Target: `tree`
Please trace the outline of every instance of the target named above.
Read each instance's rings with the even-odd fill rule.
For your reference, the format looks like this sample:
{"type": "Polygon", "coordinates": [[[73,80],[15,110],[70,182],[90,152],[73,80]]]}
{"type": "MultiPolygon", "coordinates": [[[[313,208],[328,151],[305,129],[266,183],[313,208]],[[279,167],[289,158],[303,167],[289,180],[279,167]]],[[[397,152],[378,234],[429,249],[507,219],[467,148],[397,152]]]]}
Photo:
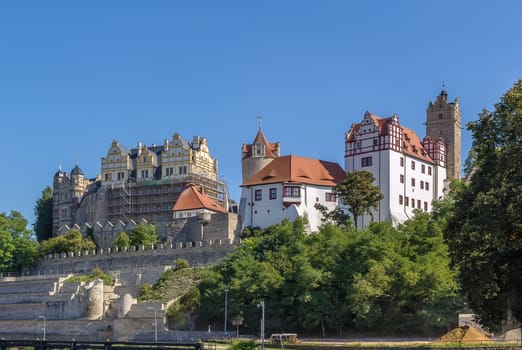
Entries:
{"type": "Polygon", "coordinates": [[[124,231],[120,231],[116,237],[114,241],[114,246],[118,248],[122,249],[130,247],[130,238],[128,234],[124,231]]]}
{"type": "Polygon", "coordinates": [[[52,189],[50,186],[46,186],[43,190],[40,198],[36,202],[34,209],[36,220],[33,226],[36,236],[39,242],[52,237],[52,220],[53,200],[52,189]]]}
{"type": "Polygon", "coordinates": [[[522,81],[520,80],[503,95],[492,112],[484,110],[477,120],[467,125],[473,136],[472,152],[473,160],[473,171],[467,183],[454,195],[453,214],[448,220],[446,236],[453,262],[459,267],[461,284],[470,305],[481,323],[493,331],[500,331],[512,319],[522,322],[522,234],[522,81]]]}
{"type": "Polygon", "coordinates": [[[142,245],[146,246],[158,243],[158,239],[156,231],[156,226],[152,224],[149,224],[142,222],[135,227],[132,231],[130,237],[130,244],[134,246],[142,245]]]}
{"type": "Polygon", "coordinates": [[[42,250],[44,254],[64,253],[75,252],[86,250],[95,249],[96,247],[95,243],[89,238],[83,238],[81,233],[78,229],[74,229],[63,235],[59,236],[48,239],[42,242],[42,250]]]}
{"type": "Polygon", "coordinates": [[[344,204],[349,206],[349,210],[352,215],[355,224],[357,227],[357,218],[365,214],[369,214],[373,219],[372,210],[378,209],[379,201],[384,198],[378,186],[373,185],[374,179],[372,173],[365,171],[354,171],[347,173],[346,178],[341,181],[334,189],[335,192],[344,204]]]}
{"type": "Polygon", "coordinates": [[[32,266],[38,257],[38,253],[39,245],[27,228],[27,220],[18,212],[12,211],[8,216],[4,213],[0,213],[0,271],[21,271],[23,268],[32,266]]]}

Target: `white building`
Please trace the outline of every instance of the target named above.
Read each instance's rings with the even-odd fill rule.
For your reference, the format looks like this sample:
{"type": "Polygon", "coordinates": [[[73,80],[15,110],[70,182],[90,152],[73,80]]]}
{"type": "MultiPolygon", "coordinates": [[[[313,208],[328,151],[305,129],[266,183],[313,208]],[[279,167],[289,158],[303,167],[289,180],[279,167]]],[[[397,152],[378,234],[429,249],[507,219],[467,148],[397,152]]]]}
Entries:
{"type": "MultiPolygon", "coordinates": [[[[380,202],[378,209],[373,214],[373,221],[388,221],[396,225],[412,217],[414,209],[431,212],[433,201],[443,197],[444,183],[446,176],[446,148],[443,140],[426,137],[421,141],[414,131],[400,125],[398,115],[387,118],[382,118],[367,112],[360,124],[353,124],[346,134],[345,142],[345,172],[364,170],[371,172],[384,197],[380,202]]],[[[358,219],[357,227],[363,227],[369,224],[371,217],[367,215],[358,219]]]]}
{"type": "Polygon", "coordinates": [[[313,206],[317,203],[324,205],[331,211],[337,207],[337,199],[332,189],[340,181],[345,178],[345,173],[340,164],[314,159],[290,155],[288,156],[276,157],[258,172],[243,182],[240,206],[240,226],[241,230],[247,227],[258,227],[265,228],[271,225],[279,223],[284,219],[294,220],[298,217],[305,217],[308,221],[307,232],[317,231],[321,223],[321,213],[313,206]]]}

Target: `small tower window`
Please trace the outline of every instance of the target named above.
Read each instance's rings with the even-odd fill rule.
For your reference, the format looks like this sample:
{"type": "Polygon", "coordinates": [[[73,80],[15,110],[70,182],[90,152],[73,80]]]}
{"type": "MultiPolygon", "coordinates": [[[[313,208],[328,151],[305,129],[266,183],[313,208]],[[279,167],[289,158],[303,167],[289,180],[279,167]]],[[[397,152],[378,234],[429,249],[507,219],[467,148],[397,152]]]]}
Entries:
{"type": "Polygon", "coordinates": [[[438,116],[439,119],[443,119],[443,114],[441,113],[439,113],[438,116]]]}

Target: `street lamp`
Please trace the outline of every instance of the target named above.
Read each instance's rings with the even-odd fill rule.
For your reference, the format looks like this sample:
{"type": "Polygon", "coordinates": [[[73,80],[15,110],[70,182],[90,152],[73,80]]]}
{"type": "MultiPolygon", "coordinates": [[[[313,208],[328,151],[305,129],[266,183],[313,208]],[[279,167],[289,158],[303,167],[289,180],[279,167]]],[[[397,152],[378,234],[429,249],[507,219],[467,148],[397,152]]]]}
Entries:
{"type": "Polygon", "coordinates": [[[44,316],[38,316],[38,319],[43,319],[43,325],[42,329],[43,333],[43,341],[47,340],[46,339],[46,317],[44,316]]]}
{"type": "Polygon", "coordinates": [[[158,340],[158,334],[157,313],[157,309],[153,307],[147,307],[148,310],[153,310],[154,312],[154,322],[155,338],[155,342],[159,341],[158,340]]]}
{"type": "Polygon", "coordinates": [[[224,331],[226,337],[227,335],[227,315],[228,297],[228,289],[226,289],[224,290],[225,294],[225,301],[224,318],[224,331]]]}
{"type": "Polygon", "coordinates": [[[261,300],[259,304],[257,305],[258,309],[260,306],[262,310],[261,327],[261,350],[264,350],[265,346],[264,345],[264,341],[265,323],[265,305],[264,300],[261,300]]]}

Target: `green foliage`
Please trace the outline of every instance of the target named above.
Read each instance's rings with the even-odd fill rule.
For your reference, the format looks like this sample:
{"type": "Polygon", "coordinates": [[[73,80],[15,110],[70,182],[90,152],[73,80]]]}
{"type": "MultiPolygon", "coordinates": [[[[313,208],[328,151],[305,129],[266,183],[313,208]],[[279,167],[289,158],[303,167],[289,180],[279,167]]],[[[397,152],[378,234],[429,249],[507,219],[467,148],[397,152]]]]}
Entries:
{"type": "Polygon", "coordinates": [[[350,216],[346,214],[339,208],[329,211],[327,207],[319,203],[314,204],[314,208],[321,212],[322,218],[322,223],[333,224],[345,227],[351,224],[350,216]]]}
{"type": "Polygon", "coordinates": [[[176,271],[177,270],[187,268],[191,267],[190,266],[189,262],[186,260],[181,258],[177,258],[174,263],[176,271]]]}
{"type": "Polygon", "coordinates": [[[128,248],[130,247],[131,243],[129,235],[124,231],[120,231],[116,237],[114,241],[114,246],[121,249],[128,248]]]}
{"type": "Polygon", "coordinates": [[[27,220],[18,212],[12,210],[8,216],[4,213],[0,213],[0,271],[4,272],[9,271],[21,271],[24,267],[29,267],[34,265],[39,256],[39,245],[27,228],[27,220]]]}
{"type": "Polygon", "coordinates": [[[167,310],[166,314],[169,324],[173,326],[173,328],[178,329],[184,330],[189,328],[190,322],[190,316],[196,312],[200,304],[200,300],[201,298],[199,289],[194,286],[177,301],[171,304],[167,310]]]}
{"type": "Polygon", "coordinates": [[[36,202],[34,209],[35,216],[36,220],[33,226],[36,236],[39,242],[52,237],[52,220],[53,198],[52,189],[50,186],[46,186],[43,190],[40,198],[36,202]]]}
{"type": "Polygon", "coordinates": [[[259,314],[258,303],[264,299],[266,310],[266,324],[269,330],[299,330],[327,332],[332,329],[341,336],[346,329],[376,332],[401,332],[408,333],[449,327],[462,305],[454,271],[450,268],[447,248],[444,242],[439,220],[429,214],[419,213],[417,217],[396,229],[385,223],[374,223],[366,230],[355,230],[352,226],[342,227],[324,224],[317,235],[305,235],[302,223],[285,222],[269,227],[261,236],[248,239],[244,244],[214,267],[204,273],[199,287],[201,294],[201,305],[199,309],[199,319],[203,322],[213,323],[222,321],[224,302],[224,290],[228,289],[228,311],[230,315],[243,314],[245,319],[244,332],[255,332],[259,326],[259,314]]]}
{"type": "Polygon", "coordinates": [[[253,350],[257,348],[258,346],[255,341],[251,340],[242,340],[238,341],[232,341],[231,345],[226,349],[230,350],[253,350]]]}
{"type": "Polygon", "coordinates": [[[43,241],[42,244],[42,248],[43,254],[50,254],[61,253],[76,252],[84,250],[89,250],[97,248],[95,244],[90,238],[83,238],[81,232],[75,229],[70,231],[64,235],[51,238],[43,241]]]}
{"type": "Polygon", "coordinates": [[[513,87],[504,94],[492,113],[484,109],[477,120],[468,124],[473,136],[472,157],[473,170],[467,183],[462,185],[453,196],[452,204],[453,214],[447,222],[446,237],[453,262],[459,267],[460,273],[459,277],[470,306],[478,317],[481,323],[493,331],[498,331],[512,318],[522,323],[522,236],[522,83],[520,79],[513,87]]]}
{"type": "Polygon", "coordinates": [[[263,234],[264,230],[263,230],[259,227],[245,227],[242,232],[241,235],[242,238],[257,237],[263,234]]]}
{"type": "Polygon", "coordinates": [[[147,246],[158,243],[158,239],[155,225],[151,224],[144,223],[142,222],[135,227],[132,231],[130,235],[130,245],[137,246],[142,245],[147,246]]]}
{"type": "Polygon", "coordinates": [[[83,282],[88,283],[97,279],[99,279],[103,281],[105,285],[112,286],[116,283],[115,282],[114,278],[110,275],[106,274],[103,270],[98,268],[94,268],[91,274],[87,275],[76,275],[71,277],[64,281],[64,283],[83,282]]]}
{"type": "Polygon", "coordinates": [[[141,286],[138,300],[143,301],[161,301],[166,302],[181,297],[193,287],[199,283],[201,276],[207,268],[197,267],[195,268],[172,269],[164,272],[161,277],[157,280],[153,286],[144,284],[141,286]]]}
{"type": "Polygon", "coordinates": [[[377,210],[380,200],[384,198],[378,186],[373,185],[374,179],[372,173],[365,171],[354,171],[347,173],[346,178],[337,185],[334,190],[341,200],[343,204],[348,205],[354,221],[355,226],[357,223],[357,218],[365,214],[372,215],[372,210],[377,210]]]}

